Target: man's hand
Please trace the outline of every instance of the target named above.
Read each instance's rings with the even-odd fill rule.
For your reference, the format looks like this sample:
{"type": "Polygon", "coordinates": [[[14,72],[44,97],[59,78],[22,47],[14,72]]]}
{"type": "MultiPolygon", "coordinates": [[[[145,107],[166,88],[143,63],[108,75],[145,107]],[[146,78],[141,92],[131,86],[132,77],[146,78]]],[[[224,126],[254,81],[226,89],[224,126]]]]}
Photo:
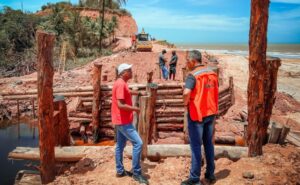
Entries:
{"type": "Polygon", "coordinates": [[[134,107],[135,110],[134,110],[138,115],[140,111],[140,109],[138,107],[134,107]]]}
{"type": "Polygon", "coordinates": [[[140,92],[135,90],[130,90],[130,94],[133,95],[140,95],[140,92]]]}

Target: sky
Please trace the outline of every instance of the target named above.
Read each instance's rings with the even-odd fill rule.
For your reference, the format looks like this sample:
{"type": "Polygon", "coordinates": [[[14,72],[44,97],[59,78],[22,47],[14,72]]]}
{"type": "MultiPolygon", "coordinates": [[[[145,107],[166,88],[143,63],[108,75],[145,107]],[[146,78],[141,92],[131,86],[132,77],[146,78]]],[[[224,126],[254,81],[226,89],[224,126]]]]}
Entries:
{"type": "MultiPolygon", "coordinates": [[[[129,10],[138,24],[139,30],[143,29],[157,39],[165,39],[174,43],[239,43],[247,43],[248,41],[250,18],[250,0],[161,0],[129,0],[123,7],[129,10]]],[[[271,0],[269,11],[268,43],[300,43],[300,0],[271,0]]],[[[23,10],[34,12],[40,9],[40,7],[48,2],[54,3],[60,0],[23,0],[23,10]]],[[[0,8],[4,6],[9,6],[15,9],[20,9],[22,0],[0,0],[0,8]]],[[[78,0],[69,0],[73,3],[78,3],[78,0]]]]}

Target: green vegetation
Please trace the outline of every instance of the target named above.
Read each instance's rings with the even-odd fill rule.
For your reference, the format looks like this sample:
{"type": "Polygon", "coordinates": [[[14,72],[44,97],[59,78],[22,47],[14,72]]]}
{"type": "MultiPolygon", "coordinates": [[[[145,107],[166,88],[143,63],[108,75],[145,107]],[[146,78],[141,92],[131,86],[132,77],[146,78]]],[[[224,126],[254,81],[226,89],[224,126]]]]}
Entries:
{"type": "MultiPolygon", "coordinates": [[[[36,70],[36,45],[35,34],[38,29],[56,33],[56,44],[54,50],[54,66],[58,66],[57,63],[63,59],[77,61],[78,64],[84,64],[84,61],[90,60],[99,56],[104,55],[111,54],[109,47],[115,40],[115,31],[118,26],[117,18],[114,16],[110,19],[103,19],[103,14],[104,9],[99,6],[99,0],[87,0],[85,4],[78,5],[93,8],[98,8],[100,15],[96,20],[89,17],[80,16],[80,8],[69,3],[65,2],[61,2],[54,4],[49,4],[42,6],[42,14],[25,13],[19,10],[14,10],[7,7],[0,11],[0,76],[8,76],[23,75],[36,70]],[[65,56],[61,56],[62,50],[65,50],[65,56]],[[100,52],[99,48],[104,48],[100,52]]],[[[105,0],[105,9],[111,9],[114,11],[122,11],[120,8],[121,3],[125,3],[125,0],[119,1],[105,0]]],[[[66,67],[72,69],[72,65],[66,67]]]]}

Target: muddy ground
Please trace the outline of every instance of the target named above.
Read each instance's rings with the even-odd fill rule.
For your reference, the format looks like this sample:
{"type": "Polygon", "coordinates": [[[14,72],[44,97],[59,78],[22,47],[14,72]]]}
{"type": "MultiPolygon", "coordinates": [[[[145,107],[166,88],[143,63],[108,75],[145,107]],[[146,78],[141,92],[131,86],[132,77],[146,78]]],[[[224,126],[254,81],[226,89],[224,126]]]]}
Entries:
{"type": "MultiPolygon", "coordinates": [[[[290,185],[295,185],[300,183],[300,149],[289,145],[285,146],[273,145],[269,144],[264,147],[264,155],[259,157],[251,158],[243,158],[238,161],[234,162],[226,158],[222,158],[215,161],[216,167],[215,173],[217,180],[216,185],[281,185],[285,184],[290,185]],[[245,175],[252,176],[252,178],[245,178],[245,175]]],[[[117,178],[115,176],[114,152],[112,148],[105,150],[90,150],[87,158],[83,159],[74,165],[70,165],[64,172],[62,169],[62,174],[56,178],[52,184],[55,185],[88,184],[93,185],[119,185],[117,184],[135,185],[139,184],[129,177],[117,178]]],[[[177,185],[188,177],[191,159],[184,157],[179,157],[175,158],[167,158],[157,162],[152,162],[146,159],[142,164],[143,172],[149,180],[150,184],[155,185],[177,185]]],[[[126,157],[124,159],[124,165],[127,170],[131,170],[131,160],[126,157]]],[[[203,179],[205,168],[205,164],[202,168],[202,176],[201,180],[203,184],[210,184],[203,179]]]]}

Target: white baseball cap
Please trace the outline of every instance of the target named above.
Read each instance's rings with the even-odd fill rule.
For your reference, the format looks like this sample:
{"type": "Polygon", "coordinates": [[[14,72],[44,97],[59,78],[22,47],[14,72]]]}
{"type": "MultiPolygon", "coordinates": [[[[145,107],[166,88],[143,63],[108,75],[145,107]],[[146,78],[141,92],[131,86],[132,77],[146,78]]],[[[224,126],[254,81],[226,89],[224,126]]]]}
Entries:
{"type": "Polygon", "coordinates": [[[122,64],[121,63],[118,67],[118,75],[119,75],[124,71],[131,68],[133,66],[125,63],[122,64]]]}

